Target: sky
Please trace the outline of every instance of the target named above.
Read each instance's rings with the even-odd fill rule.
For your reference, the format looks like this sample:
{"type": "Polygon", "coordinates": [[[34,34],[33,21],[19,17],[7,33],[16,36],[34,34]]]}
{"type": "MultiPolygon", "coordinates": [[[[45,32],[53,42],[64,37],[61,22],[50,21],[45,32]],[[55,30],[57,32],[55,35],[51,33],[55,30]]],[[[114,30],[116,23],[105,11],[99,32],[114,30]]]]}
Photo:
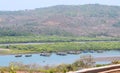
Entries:
{"type": "Polygon", "coordinates": [[[41,8],[46,7],[58,5],[76,5],[91,4],[98,4],[109,5],[120,6],[120,0],[0,0],[0,11],[10,11],[19,10],[32,9],[39,8],[43,7],[41,8]]]}

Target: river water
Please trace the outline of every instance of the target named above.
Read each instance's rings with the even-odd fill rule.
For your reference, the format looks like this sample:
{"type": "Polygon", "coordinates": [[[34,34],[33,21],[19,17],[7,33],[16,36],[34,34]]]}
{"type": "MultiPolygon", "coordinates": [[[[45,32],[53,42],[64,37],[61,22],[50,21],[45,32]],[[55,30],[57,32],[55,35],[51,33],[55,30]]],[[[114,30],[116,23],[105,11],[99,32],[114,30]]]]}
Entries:
{"type": "MultiPolygon", "coordinates": [[[[15,55],[1,55],[0,58],[0,66],[7,66],[12,62],[21,62],[25,64],[38,64],[42,66],[50,65],[48,66],[50,66],[62,64],[70,64],[74,62],[79,59],[80,59],[80,56],[85,55],[92,55],[94,57],[107,57],[112,56],[110,57],[115,56],[120,56],[120,51],[112,50],[110,51],[105,51],[102,53],[96,53],[98,52],[92,53],[82,53],[78,55],[71,55],[69,54],[65,56],[61,56],[57,55],[54,53],[50,56],[48,57],[40,56],[40,54],[32,54],[32,56],[30,57],[25,57],[25,55],[22,55],[22,57],[15,57],[15,55]]],[[[102,62],[100,63],[105,63],[106,62],[102,62]]],[[[99,63],[101,62],[97,62],[99,63]]]]}

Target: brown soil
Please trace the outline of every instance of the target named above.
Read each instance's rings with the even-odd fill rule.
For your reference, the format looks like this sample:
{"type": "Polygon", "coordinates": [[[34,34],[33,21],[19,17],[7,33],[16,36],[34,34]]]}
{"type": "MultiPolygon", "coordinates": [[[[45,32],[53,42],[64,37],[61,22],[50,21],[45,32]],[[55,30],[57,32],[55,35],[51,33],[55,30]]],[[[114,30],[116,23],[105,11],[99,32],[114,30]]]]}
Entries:
{"type": "MultiPolygon", "coordinates": [[[[35,72],[23,71],[16,71],[16,73],[42,73],[40,72],[35,72]]],[[[4,73],[8,73],[10,72],[6,72],[4,73]]],[[[0,71],[0,73],[1,73],[1,72],[0,71]]]]}
{"type": "Polygon", "coordinates": [[[6,49],[0,48],[0,51],[10,51],[10,49],[6,49]]]}

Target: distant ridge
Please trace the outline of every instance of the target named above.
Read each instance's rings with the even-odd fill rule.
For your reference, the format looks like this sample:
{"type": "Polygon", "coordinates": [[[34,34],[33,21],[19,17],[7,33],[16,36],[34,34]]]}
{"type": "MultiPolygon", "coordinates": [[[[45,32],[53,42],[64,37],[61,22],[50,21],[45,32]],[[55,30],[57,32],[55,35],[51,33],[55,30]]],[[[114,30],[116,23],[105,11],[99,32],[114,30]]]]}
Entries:
{"type": "Polygon", "coordinates": [[[48,7],[42,8],[38,8],[31,10],[12,11],[0,11],[0,36],[12,36],[37,35],[49,35],[68,36],[105,36],[120,37],[120,7],[118,6],[111,6],[95,4],[88,4],[86,5],[60,5],[48,7]]]}

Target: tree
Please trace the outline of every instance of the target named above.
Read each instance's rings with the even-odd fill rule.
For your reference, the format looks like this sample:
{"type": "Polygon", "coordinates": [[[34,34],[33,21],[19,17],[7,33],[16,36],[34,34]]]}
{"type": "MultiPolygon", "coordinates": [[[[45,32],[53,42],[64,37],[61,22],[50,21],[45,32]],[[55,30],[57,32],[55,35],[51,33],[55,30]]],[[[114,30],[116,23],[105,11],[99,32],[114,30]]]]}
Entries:
{"type": "Polygon", "coordinates": [[[85,56],[81,56],[80,59],[81,60],[76,61],[74,64],[74,65],[79,67],[80,68],[89,68],[94,66],[95,64],[94,58],[90,55],[83,55],[85,56]]]}

